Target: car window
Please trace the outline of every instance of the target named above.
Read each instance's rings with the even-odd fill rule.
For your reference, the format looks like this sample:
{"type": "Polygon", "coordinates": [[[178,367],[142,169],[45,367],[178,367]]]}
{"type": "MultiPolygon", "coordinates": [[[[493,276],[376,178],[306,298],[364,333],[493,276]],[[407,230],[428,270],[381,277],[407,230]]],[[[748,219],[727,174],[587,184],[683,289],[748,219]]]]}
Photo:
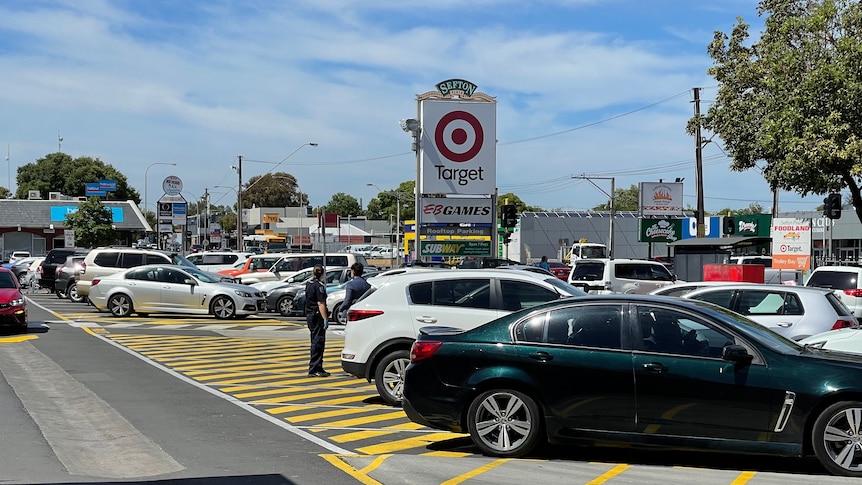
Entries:
{"type": "Polygon", "coordinates": [[[827,293],[825,296],[838,315],[845,316],[849,316],[854,314],[834,293],[827,293]]]}
{"type": "Polygon", "coordinates": [[[636,312],[645,350],[652,352],[720,358],[724,347],[736,343],[735,336],[716,328],[709,323],[685,313],[660,307],[639,306],[636,312]]]}
{"type": "Polygon", "coordinates": [[[785,314],[794,315],[802,315],[802,307],[797,295],[789,293],[775,291],[755,290],[744,290],[740,292],[738,307],[738,313],[745,315],[781,315],[785,314]]]}
{"type": "Polygon", "coordinates": [[[12,288],[16,288],[17,286],[15,282],[11,273],[7,272],[0,272],[0,288],[5,288],[7,289],[12,288]]]}
{"type": "Polygon", "coordinates": [[[490,309],[490,279],[484,278],[477,279],[467,279],[445,280],[434,281],[432,291],[432,304],[442,306],[453,306],[475,308],[490,309]]]}
{"type": "Polygon", "coordinates": [[[833,271],[826,270],[822,271],[815,271],[811,276],[805,286],[810,286],[834,289],[856,289],[858,282],[858,273],[854,272],[840,271],[833,271]]]}
{"type": "Polygon", "coordinates": [[[591,281],[600,280],[603,278],[604,268],[604,262],[591,262],[585,263],[577,262],[573,269],[571,279],[574,280],[582,280],[591,281]]]}
{"type": "Polygon", "coordinates": [[[119,267],[118,262],[119,254],[121,253],[114,251],[105,251],[97,254],[94,258],[94,264],[98,266],[105,267],[119,267]]]}
{"type": "Polygon", "coordinates": [[[326,266],[349,266],[350,264],[347,256],[326,256],[326,262],[327,260],[326,266]]]}
{"type": "Polygon", "coordinates": [[[430,305],[432,301],[432,292],[433,282],[423,282],[410,285],[408,292],[411,304],[424,305],[430,305]]]}
{"type": "Polygon", "coordinates": [[[201,264],[203,260],[203,255],[199,254],[192,254],[188,256],[187,255],[187,259],[194,264],[201,264]]]}
{"type": "Polygon", "coordinates": [[[126,279],[140,280],[149,281],[158,281],[158,276],[156,268],[145,268],[134,270],[126,273],[126,279]]]}
{"type": "Polygon", "coordinates": [[[559,299],[560,295],[554,291],[548,289],[532,283],[520,281],[501,279],[501,290],[502,306],[504,310],[514,311],[535,306],[545,302],[559,299]]]}
{"type": "Polygon", "coordinates": [[[179,284],[184,284],[187,277],[185,274],[177,270],[172,269],[168,268],[160,268],[157,273],[158,281],[166,283],[179,284]]]}
{"type": "Polygon", "coordinates": [[[582,305],[562,308],[548,312],[547,342],[582,347],[596,347],[608,349],[621,349],[622,306],[615,304],[594,304],[592,305],[582,305]]]}
{"type": "Polygon", "coordinates": [[[547,317],[547,313],[542,313],[518,323],[515,329],[515,334],[516,340],[524,342],[531,342],[540,343],[545,341],[544,336],[545,324],[547,317]]]}
{"type": "Polygon", "coordinates": [[[160,254],[145,254],[145,264],[170,264],[171,262],[169,258],[160,254]]]}
{"type": "Polygon", "coordinates": [[[615,277],[623,279],[653,280],[668,281],[672,280],[672,276],[668,270],[662,265],[631,263],[620,263],[614,265],[614,269],[615,277]]]}
{"type": "Polygon", "coordinates": [[[120,264],[122,268],[130,268],[140,266],[144,264],[144,253],[137,253],[127,252],[125,253],[121,253],[120,264]]]}
{"type": "Polygon", "coordinates": [[[727,289],[725,290],[715,290],[696,295],[692,295],[691,299],[709,302],[726,308],[730,308],[733,295],[735,290],[731,289],[727,289]]]}

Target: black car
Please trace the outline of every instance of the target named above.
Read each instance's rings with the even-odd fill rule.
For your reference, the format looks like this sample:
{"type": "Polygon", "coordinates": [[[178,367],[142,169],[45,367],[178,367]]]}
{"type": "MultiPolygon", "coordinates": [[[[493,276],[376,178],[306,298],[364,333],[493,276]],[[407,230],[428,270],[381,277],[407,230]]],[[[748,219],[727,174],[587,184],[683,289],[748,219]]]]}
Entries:
{"type": "Polygon", "coordinates": [[[403,407],[412,421],[428,426],[455,432],[468,432],[475,445],[485,454],[503,457],[526,456],[542,442],[561,443],[619,442],[640,445],[800,457],[812,454],[832,474],[862,477],[862,355],[829,351],[799,345],[738,314],[710,303],[649,295],[603,295],[565,299],[523,310],[467,331],[437,327],[423,327],[412,348],[404,382],[403,407]]]}
{"type": "Polygon", "coordinates": [[[39,268],[39,286],[54,292],[55,288],[56,271],[58,267],[64,264],[68,256],[81,255],[85,255],[91,250],[84,248],[56,248],[49,251],[39,268]]]}

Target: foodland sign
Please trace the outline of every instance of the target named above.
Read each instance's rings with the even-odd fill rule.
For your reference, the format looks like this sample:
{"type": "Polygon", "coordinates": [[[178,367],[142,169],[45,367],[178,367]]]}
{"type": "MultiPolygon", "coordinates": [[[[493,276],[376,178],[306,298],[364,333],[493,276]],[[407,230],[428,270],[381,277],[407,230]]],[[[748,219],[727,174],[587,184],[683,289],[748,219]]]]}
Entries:
{"type": "Polygon", "coordinates": [[[810,270],[811,238],[811,229],[809,220],[790,218],[777,218],[772,221],[771,235],[772,239],[772,268],[779,269],[810,270]]]}

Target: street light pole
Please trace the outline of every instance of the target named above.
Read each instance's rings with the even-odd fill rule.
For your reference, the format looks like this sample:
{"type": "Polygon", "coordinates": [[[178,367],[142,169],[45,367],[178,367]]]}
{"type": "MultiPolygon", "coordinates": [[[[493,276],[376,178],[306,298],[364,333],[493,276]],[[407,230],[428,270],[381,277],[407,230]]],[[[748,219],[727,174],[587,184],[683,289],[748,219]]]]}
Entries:
{"type": "Polygon", "coordinates": [[[397,190],[383,191],[377,186],[371,183],[365,185],[375,187],[381,193],[390,193],[395,195],[397,204],[396,215],[396,240],[395,244],[396,250],[396,267],[400,266],[400,261],[402,252],[401,239],[400,211],[401,205],[401,197],[403,193],[397,190]]]}
{"type": "Polygon", "coordinates": [[[597,189],[599,190],[609,197],[610,218],[609,225],[608,254],[609,259],[614,259],[614,233],[615,205],[615,177],[605,177],[581,175],[582,176],[573,176],[572,179],[585,179],[597,189]],[[592,179],[603,180],[610,180],[610,193],[606,192],[593,182],[592,179]]]}
{"type": "MultiPolygon", "coordinates": [[[[156,165],[165,165],[176,166],[176,163],[164,162],[154,162],[148,166],[145,170],[145,178],[144,201],[144,216],[146,220],[146,212],[148,209],[148,172],[150,168],[156,165]]],[[[158,211],[156,211],[156,224],[158,227],[158,211]]]]}

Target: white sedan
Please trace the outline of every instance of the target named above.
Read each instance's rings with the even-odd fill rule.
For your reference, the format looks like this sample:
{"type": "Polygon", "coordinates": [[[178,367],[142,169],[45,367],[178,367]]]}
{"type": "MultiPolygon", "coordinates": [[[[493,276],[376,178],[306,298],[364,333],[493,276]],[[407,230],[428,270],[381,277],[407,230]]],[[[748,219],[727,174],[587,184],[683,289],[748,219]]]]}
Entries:
{"type": "Polygon", "coordinates": [[[219,319],[244,318],[265,310],[266,302],[262,292],[250,286],[226,282],[221,275],[205,272],[195,268],[163,264],[136,267],[101,278],[93,278],[89,296],[91,303],[100,311],[110,311],[115,317],[126,317],[134,313],[140,316],[146,316],[151,313],[177,313],[205,315],[210,314],[219,319]]]}

